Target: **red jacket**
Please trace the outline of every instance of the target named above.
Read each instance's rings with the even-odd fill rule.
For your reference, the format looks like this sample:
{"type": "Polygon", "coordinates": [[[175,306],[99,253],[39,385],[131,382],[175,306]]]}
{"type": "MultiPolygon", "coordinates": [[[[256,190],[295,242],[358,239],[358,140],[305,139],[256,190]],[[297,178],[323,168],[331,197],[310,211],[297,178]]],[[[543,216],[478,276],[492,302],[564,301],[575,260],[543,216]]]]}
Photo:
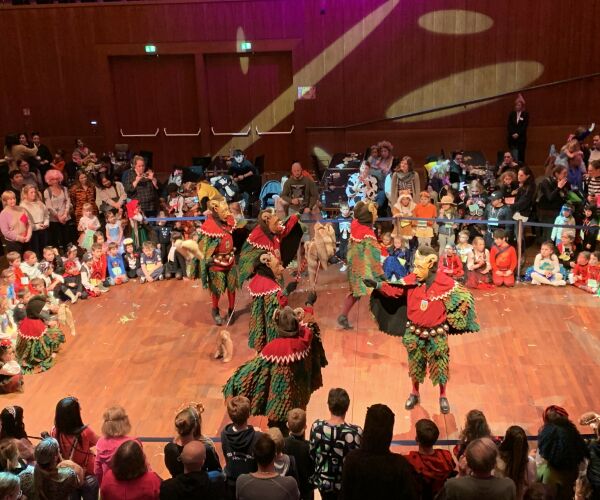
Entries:
{"type": "Polygon", "coordinates": [[[462,262],[460,258],[456,253],[450,257],[443,255],[439,262],[438,270],[454,278],[461,278],[464,274],[464,270],[462,262]],[[447,270],[452,272],[446,272],[447,270]]]}
{"type": "Polygon", "coordinates": [[[490,258],[492,270],[494,273],[498,270],[505,271],[509,270],[514,272],[517,266],[517,255],[514,247],[507,245],[501,248],[493,244],[490,254],[490,258]]]}

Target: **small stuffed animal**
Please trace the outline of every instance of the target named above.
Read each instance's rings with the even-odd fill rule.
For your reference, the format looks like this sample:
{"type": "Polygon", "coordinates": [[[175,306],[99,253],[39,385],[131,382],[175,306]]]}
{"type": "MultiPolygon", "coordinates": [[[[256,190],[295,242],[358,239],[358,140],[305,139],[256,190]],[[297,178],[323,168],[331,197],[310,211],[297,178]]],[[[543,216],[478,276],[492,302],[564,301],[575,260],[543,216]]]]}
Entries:
{"type": "Polygon", "coordinates": [[[223,363],[227,363],[230,362],[233,354],[233,345],[230,334],[227,330],[221,330],[218,334],[217,341],[217,345],[216,350],[214,354],[214,359],[218,359],[222,358],[223,363]]]}
{"type": "Polygon", "coordinates": [[[323,224],[316,222],[314,229],[314,235],[313,239],[305,243],[305,250],[306,258],[308,263],[309,281],[311,288],[314,288],[316,284],[318,266],[326,270],[329,262],[334,255],[336,250],[336,240],[335,231],[332,224],[323,224]]]}

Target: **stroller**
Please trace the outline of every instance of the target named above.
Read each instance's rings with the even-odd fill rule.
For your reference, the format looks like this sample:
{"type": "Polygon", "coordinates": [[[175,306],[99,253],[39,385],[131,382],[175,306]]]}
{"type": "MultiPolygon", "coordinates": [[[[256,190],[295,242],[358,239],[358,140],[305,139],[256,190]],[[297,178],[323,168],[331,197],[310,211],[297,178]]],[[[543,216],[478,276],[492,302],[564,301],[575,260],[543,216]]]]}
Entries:
{"type": "Polygon", "coordinates": [[[282,191],[282,187],[286,179],[282,179],[281,181],[275,180],[270,180],[265,183],[262,187],[259,195],[260,205],[260,209],[262,210],[269,207],[275,207],[275,196],[279,196],[282,191]]]}

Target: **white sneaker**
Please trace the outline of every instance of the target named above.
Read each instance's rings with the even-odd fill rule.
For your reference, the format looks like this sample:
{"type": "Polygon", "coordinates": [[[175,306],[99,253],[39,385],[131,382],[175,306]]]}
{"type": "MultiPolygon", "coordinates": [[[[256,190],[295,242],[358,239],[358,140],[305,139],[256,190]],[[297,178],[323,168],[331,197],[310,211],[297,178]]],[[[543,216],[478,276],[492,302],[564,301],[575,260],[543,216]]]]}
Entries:
{"type": "Polygon", "coordinates": [[[141,283],[139,284],[144,284],[146,282],[146,278],[145,277],[141,277],[139,281],[141,283]]]}
{"type": "Polygon", "coordinates": [[[346,272],[347,270],[347,266],[348,265],[344,264],[340,267],[339,271],[342,272],[346,272]]]}

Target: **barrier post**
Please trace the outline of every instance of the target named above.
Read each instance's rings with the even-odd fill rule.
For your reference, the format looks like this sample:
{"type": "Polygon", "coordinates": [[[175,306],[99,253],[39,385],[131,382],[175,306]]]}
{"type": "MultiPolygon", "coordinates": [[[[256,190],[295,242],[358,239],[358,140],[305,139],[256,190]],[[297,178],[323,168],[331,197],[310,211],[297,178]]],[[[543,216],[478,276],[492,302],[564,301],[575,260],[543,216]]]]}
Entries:
{"type": "Polygon", "coordinates": [[[520,218],[517,222],[517,256],[518,260],[517,269],[517,281],[520,281],[521,275],[521,268],[523,249],[523,243],[524,229],[523,222],[520,218]]]}

